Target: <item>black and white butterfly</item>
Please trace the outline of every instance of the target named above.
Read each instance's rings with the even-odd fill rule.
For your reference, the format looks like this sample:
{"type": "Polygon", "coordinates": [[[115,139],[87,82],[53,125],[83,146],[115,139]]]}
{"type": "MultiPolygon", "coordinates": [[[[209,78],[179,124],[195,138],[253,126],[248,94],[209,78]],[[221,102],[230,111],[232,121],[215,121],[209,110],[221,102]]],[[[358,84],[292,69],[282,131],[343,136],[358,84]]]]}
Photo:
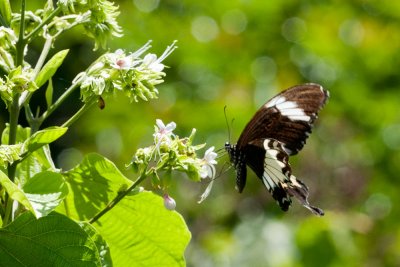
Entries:
{"type": "Polygon", "coordinates": [[[319,208],[311,206],[308,201],[308,187],[293,175],[288,160],[290,155],[295,155],[302,149],[316,119],[319,111],[324,105],[329,97],[329,92],[323,89],[321,85],[309,83],[292,87],[280,93],[265,103],[256,113],[246,126],[240,136],[236,145],[226,143],[225,148],[237,173],[236,186],[240,193],[245,187],[248,165],[261,180],[283,211],[287,211],[291,203],[291,197],[297,198],[301,204],[317,215],[321,216],[325,213],[319,208]]]}

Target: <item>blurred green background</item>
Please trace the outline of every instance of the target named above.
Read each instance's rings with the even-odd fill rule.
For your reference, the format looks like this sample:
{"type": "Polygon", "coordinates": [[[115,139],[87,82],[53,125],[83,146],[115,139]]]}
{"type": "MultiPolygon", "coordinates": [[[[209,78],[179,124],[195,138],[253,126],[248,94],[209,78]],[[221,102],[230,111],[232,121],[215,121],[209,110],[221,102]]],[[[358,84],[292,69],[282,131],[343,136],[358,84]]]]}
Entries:
{"type": "MultiPolygon", "coordinates": [[[[188,136],[192,128],[198,129],[195,141],[219,148],[229,139],[223,109],[226,104],[228,119],[234,119],[231,141],[235,142],[244,126],[261,104],[280,91],[288,87],[305,82],[318,82],[330,91],[331,96],[302,152],[291,159],[293,173],[310,187],[310,203],[325,209],[326,215],[321,218],[315,217],[295,201],[288,213],[282,212],[254,173],[250,173],[247,186],[241,195],[234,190],[235,174],[232,169],[217,180],[209,198],[201,204],[196,203],[206,184],[191,183],[184,176],[176,175],[169,194],[177,200],[177,211],[183,215],[193,235],[192,240],[186,252],[187,266],[400,266],[400,215],[399,204],[400,142],[400,1],[300,1],[254,0],[214,1],[133,0],[129,1],[116,1],[122,11],[119,21],[124,30],[124,37],[109,41],[111,51],[120,48],[133,52],[150,39],[154,40],[152,51],[159,54],[176,38],[179,47],[164,63],[169,66],[164,84],[159,86],[160,96],[158,100],[131,104],[122,97],[106,100],[106,108],[102,110],[94,108],[71,127],[71,131],[53,146],[57,164],[65,169],[78,162],[85,153],[98,152],[113,160],[124,173],[132,179],[136,176],[124,167],[138,147],[151,145],[155,119],[160,118],[166,123],[172,121],[177,123],[176,133],[181,136],[188,136]]],[[[75,75],[86,68],[101,52],[92,52],[93,43],[81,34],[81,29],[77,29],[56,43],[56,50],[71,47],[71,55],[57,74],[55,81],[59,95],[68,86],[75,75]]],[[[60,124],[81,105],[77,94],[47,124],[60,124]]],[[[219,169],[228,160],[226,156],[219,159],[219,169]]]]}

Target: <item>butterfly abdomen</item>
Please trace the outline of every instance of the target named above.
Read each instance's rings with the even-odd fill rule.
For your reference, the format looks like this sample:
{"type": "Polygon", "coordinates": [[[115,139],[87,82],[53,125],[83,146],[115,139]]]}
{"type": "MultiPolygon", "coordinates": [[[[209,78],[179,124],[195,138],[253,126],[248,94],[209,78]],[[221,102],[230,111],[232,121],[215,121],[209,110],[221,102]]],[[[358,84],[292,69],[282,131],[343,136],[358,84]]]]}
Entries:
{"type": "Polygon", "coordinates": [[[225,149],[227,152],[229,156],[230,160],[234,167],[236,171],[236,189],[241,193],[245,187],[247,174],[246,160],[245,155],[242,151],[238,149],[236,145],[231,145],[230,143],[226,143],[225,145],[225,149]]]}

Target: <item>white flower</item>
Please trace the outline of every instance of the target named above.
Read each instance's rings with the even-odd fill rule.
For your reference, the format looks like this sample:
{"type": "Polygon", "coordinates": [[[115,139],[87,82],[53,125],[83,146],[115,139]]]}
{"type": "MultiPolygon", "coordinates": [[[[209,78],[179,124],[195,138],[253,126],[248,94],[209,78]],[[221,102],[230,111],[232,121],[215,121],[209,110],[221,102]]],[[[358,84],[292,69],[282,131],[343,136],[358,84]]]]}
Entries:
{"type": "Polygon", "coordinates": [[[110,65],[112,67],[119,70],[126,70],[133,69],[135,65],[136,65],[140,62],[139,60],[135,60],[132,54],[127,56],[125,56],[125,53],[120,49],[119,49],[115,51],[115,53],[109,55],[110,65]]]}
{"type": "Polygon", "coordinates": [[[88,68],[87,73],[91,75],[96,74],[103,69],[104,69],[105,65],[104,62],[99,61],[99,62],[94,63],[93,65],[88,68]]]}
{"type": "Polygon", "coordinates": [[[161,72],[164,68],[165,66],[161,62],[173,52],[177,47],[175,44],[177,42],[176,40],[169,46],[168,46],[164,52],[159,58],[154,54],[148,53],[144,58],[141,67],[145,69],[148,69],[154,72],[161,72]]]}
{"type": "Polygon", "coordinates": [[[200,174],[201,178],[205,178],[207,177],[214,178],[215,176],[216,170],[214,165],[218,163],[217,162],[215,159],[217,157],[217,153],[214,152],[214,147],[215,146],[211,147],[206,151],[204,156],[202,160],[200,174]]]}
{"type": "Polygon", "coordinates": [[[170,137],[174,135],[173,132],[173,131],[176,127],[176,123],[175,122],[171,122],[166,125],[164,124],[162,120],[158,119],[156,121],[156,126],[157,124],[158,131],[153,135],[157,141],[157,142],[168,141],[166,142],[170,141],[170,137]]]}
{"type": "Polygon", "coordinates": [[[8,48],[16,44],[16,43],[18,39],[14,31],[9,28],[2,26],[0,26],[0,39],[2,43],[3,41],[3,47],[5,44],[7,49],[8,48]]]}
{"type": "Polygon", "coordinates": [[[88,88],[88,87],[97,95],[102,95],[102,94],[104,91],[106,84],[105,86],[105,82],[104,78],[100,77],[98,77],[86,76],[84,80],[82,81],[81,88],[88,88]]]}
{"type": "Polygon", "coordinates": [[[151,41],[148,41],[146,44],[133,53],[129,54],[131,55],[126,56],[124,51],[121,49],[116,50],[114,53],[110,53],[108,56],[108,60],[110,61],[110,66],[116,69],[123,70],[133,69],[136,65],[143,61],[143,60],[138,57],[151,47],[151,44],[150,46],[151,41]]]}
{"type": "Polygon", "coordinates": [[[148,54],[144,57],[143,62],[142,64],[148,68],[149,69],[155,72],[160,72],[164,69],[164,65],[162,64],[160,60],[158,60],[156,55],[151,53],[149,54],[148,54]]]}
{"type": "Polygon", "coordinates": [[[138,58],[146,51],[150,48],[151,48],[150,42],[151,44],[152,40],[149,40],[146,44],[133,53],[131,54],[133,58],[138,58]]]}
{"type": "Polygon", "coordinates": [[[164,125],[163,121],[157,118],[156,122],[156,126],[157,128],[156,133],[153,134],[156,146],[155,147],[158,152],[159,155],[160,153],[160,148],[161,144],[165,143],[166,144],[170,144],[171,142],[171,136],[174,136],[173,131],[176,127],[176,123],[175,122],[171,122],[166,125],[164,125]]]}

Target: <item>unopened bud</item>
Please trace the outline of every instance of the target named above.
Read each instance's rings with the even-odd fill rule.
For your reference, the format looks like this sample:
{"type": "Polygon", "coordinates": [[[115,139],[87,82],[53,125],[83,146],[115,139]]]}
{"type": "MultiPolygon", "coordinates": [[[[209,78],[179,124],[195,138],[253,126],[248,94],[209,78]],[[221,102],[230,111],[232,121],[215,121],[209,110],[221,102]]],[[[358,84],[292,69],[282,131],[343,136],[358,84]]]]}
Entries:
{"type": "Polygon", "coordinates": [[[168,195],[169,194],[164,194],[164,205],[166,209],[171,210],[175,210],[176,206],[176,204],[175,200],[168,195]]]}

